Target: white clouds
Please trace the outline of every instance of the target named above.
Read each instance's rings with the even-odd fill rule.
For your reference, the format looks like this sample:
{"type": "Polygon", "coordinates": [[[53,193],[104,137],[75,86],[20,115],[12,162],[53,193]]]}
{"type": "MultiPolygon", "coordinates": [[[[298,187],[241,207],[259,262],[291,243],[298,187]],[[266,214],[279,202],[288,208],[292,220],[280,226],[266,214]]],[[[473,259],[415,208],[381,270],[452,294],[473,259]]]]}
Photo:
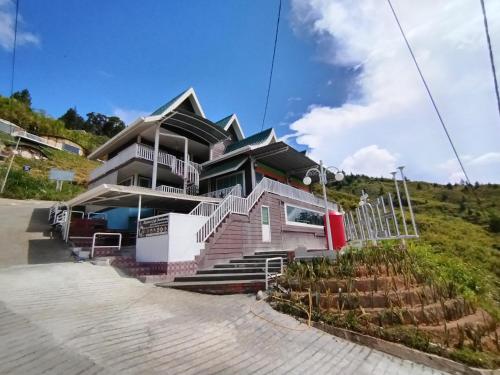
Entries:
{"type": "Polygon", "coordinates": [[[382,177],[390,177],[389,174],[396,169],[396,164],[397,158],[387,150],[383,149],[376,145],[371,145],[358,150],[354,154],[349,156],[343,160],[339,167],[341,169],[348,173],[361,174],[382,177]]]}
{"type": "MultiPolygon", "coordinates": [[[[335,164],[349,162],[364,173],[377,176],[381,174],[377,166],[372,166],[373,170],[361,166],[354,156],[363,150],[384,150],[390,155],[398,155],[400,161],[408,166],[407,172],[412,179],[423,179],[446,182],[451,174],[439,165],[453,156],[442,129],[434,113],[387,4],[376,0],[345,1],[341,0],[294,0],[292,9],[296,25],[301,24],[323,43],[326,39],[331,45],[326,60],[332,64],[356,68],[355,87],[359,91],[340,107],[317,106],[312,103],[307,112],[289,126],[299,143],[308,146],[313,157],[335,164]]],[[[445,1],[424,0],[417,2],[394,1],[394,5],[460,154],[482,155],[485,160],[495,159],[500,152],[500,126],[497,114],[480,7],[478,3],[465,0],[445,1]]],[[[500,175],[490,162],[479,166],[482,159],[467,165],[472,180],[500,182],[500,175]]],[[[489,2],[490,29],[493,39],[500,37],[500,2],[489,2]]],[[[497,42],[495,55],[500,55],[500,44],[497,42]]]]}
{"type": "MultiPolygon", "coordinates": [[[[14,3],[9,0],[0,0],[0,47],[10,51],[13,47],[14,39],[15,15],[14,3]]],[[[23,30],[23,24],[21,15],[18,15],[17,45],[25,45],[29,44],[38,45],[40,44],[40,40],[38,36],[30,32],[23,30]]]]}
{"type": "Polygon", "coordinates": [[[138,110],[121,108],[117,107],[113,109],[113,115],[119,117],[124,121],[126,125],[128,125],[135,120],[140,117],[146,116],[150,113],[149,112],[138,110]]]}
{"type": "MultiPolygon", "coordinates": [[[[482,172],[479,174],[486,176],[490,174],[490,170],[492,176],[500,174],[500,152],[491,152],[476,156],[466,155],[461,158],[466,171],[473,169],[482,172]]],[[[449,159],[444,162],[439,164],[437,167],[446,173],[450,182],[457,183],[466,179],[456,159],[449,159]]],[[[482,179],[478,179],[479,182],[489,182],[495,179],[482,179]]],[[[472,179],[472,183],[476,181],[476,179],[472,179]]]]}

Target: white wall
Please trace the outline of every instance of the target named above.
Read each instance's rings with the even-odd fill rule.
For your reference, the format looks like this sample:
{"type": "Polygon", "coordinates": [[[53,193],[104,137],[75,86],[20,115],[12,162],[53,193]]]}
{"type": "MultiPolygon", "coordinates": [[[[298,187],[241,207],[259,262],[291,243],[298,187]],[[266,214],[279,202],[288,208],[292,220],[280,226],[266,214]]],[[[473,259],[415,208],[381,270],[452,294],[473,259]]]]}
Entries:
{"type": "Polygon", "coordinates": [[[118,171],[115,171],[89,184],[88,187],[89,189],[104,184],[117,184],[118,171]]]}
{"type": "Polygon", "coordinates": [[[136,262],[168,262],[168,254],[169,234],[156,236],[138,238],[136,246],[136,262]]]}
{"type": "Polygon", "coordinates": [[[169,221],[169,235],[168,258],[168,262],[194,261],[196,255],[199,255],[201,248],[205,245],[197,243],[196,238],[196,233],[206,221],[208,217],[175,213],[171,213],[169,221]]]}
{"type": "Polygon", "coordinates": [[[205,245],[197,243],[196,238],[196,234],[199,229],[205,222],[207,217],[174,213],[169,213],[169,223],[168,234],[156,236],[138,238],[136,248],[136,260],[139,262],[171,262],[194,261],[196,255],[199,255],[201,248],[205,245]]]}

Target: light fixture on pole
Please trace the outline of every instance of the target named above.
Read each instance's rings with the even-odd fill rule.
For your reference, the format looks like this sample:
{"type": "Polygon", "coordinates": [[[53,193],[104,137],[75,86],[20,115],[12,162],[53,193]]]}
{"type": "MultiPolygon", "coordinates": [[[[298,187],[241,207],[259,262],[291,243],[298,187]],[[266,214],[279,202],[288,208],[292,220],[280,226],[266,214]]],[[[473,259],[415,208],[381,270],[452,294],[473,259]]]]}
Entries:
{"type": "Polygon", "coordinates": [[[344,179],[344,174],[336,167],[327,167],[323,166],[323,162],[320,160],[320,165],[315,167],[310,168],[305,174],[302,182],[306,185],[310,185],[312,182],[310,175],[315,174],[319,175],[319,181],[322,186],[324,204],[327,238],[328,250],[333,250],[333,245],[332,236],[329,217],[327,196],[326,193],[326,185],[328,182],[327,176],[327,172],[329,172],[329,168],[334,168],[335,170],[334,175],[335,181],[339,182],[344,179]]]}

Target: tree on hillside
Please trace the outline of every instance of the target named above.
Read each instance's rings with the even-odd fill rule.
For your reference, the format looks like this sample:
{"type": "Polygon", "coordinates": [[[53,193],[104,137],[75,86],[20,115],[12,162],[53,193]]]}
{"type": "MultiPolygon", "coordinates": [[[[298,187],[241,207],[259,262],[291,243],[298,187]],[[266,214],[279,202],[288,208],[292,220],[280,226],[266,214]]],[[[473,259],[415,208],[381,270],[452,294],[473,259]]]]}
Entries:
{"type": "Polygon", "coordinates": [[[76,109],[76,107],[72,108],[69,108],[64,115],[63,115],[58,119],[64,122],[66,128],[68,129],[72,129],[81,130],[85,128],[85,121],[82,116],[79,115],[76,109]]]}
{"type": "Polygon", "coordinates": [[[25,89],[22,89],[24,90],[14,92],[10,97],[24,104],[29,108],[31,108],[31,103],[32,105],[31,99],[32,101],[31,96],[29,90],[25,89]]]}
{"type": "Polygon", "coordinates": [[[102,135],[112,137],[125,128],[125,124],[119,117],[113,116],[109,117],[105,115],[95,112],[91,112],[87,114],[86,126],[87,130],[93,133],[98,135],[102,135]]]}

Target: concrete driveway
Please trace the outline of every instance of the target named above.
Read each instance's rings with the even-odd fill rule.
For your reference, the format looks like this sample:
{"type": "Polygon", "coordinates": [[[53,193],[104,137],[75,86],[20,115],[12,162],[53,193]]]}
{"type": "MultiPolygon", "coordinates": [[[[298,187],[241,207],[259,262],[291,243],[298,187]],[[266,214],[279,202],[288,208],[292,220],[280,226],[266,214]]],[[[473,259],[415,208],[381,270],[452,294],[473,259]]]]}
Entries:
{"type": "Polygon", "coordinates": [[[343,340],[299,324],[292,318],[274,311],[262,302],[257,303],[252,295],[212,296],[154,287],[120,275],[109,266],[95,266],[88,263],[63,263],[7,267],[0,270],[0,373],[33,374],[157,373],[176,374],[192,374],[233,373],[254,374],[274,373],[291,374],[430,374],[436,371],[343,340]]]}
{"type": "Polygon", "coordinates": [[[50,226],[47,224],[49,209],[55,202],[45,201],[4,199],[0,198],[0,267],[25,264],[34,264],[73,261],[62,240],[53,240],[50,226]]]}

